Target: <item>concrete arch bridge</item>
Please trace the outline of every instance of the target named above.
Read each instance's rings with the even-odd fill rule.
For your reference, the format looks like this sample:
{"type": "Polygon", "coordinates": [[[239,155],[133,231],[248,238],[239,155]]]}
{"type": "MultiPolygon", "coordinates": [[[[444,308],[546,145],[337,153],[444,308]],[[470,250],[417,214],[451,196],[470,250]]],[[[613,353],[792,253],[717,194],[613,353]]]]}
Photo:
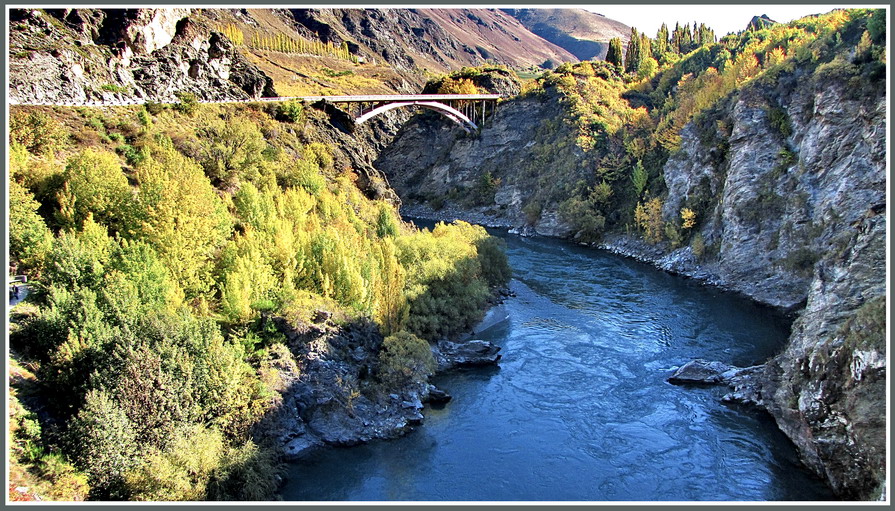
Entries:
{"type": "Polygon", "coordinates": [[[318,96],[287,98],[263,98],[262,101],[276,101],[297,100],[310,103],[322,102],[332,104],[350,115],[356,124],[360,124],[378,115],[397,108],[407,107],[433,110],[454,122],[468,132],[478,130],[479,126],[475,121],[483,122],[487,114],[493,112],[501,95],[497,94],[418,94],[416,95],[368,95],[336,96],[318,96]]]}

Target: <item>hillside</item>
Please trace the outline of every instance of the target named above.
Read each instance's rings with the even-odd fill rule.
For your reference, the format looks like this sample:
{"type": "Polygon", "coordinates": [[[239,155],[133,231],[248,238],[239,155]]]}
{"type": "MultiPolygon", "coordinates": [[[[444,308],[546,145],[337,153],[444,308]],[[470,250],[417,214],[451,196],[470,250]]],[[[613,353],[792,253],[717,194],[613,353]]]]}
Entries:
{"type": "Polygon", "coordinates": [[[324,95],[419,92],[430,73],[443,73],[488,62],[518,69],[533,69],[578,60],[574,55],[534,34],[504,12],[490,9],[14,9],[10,11],[10,98],[18,102],[82,102],[100,100],[147,99],[174,102],[178,93],[191,93],[200,99],[219,100],[298,95],[324,95]]]}
{"type": "Polygon", "coordinates": [[[601,60],[606,57],[609,40],[616,37],[622,39],[623,45],[627,45],[631,32],[631,27],[583,9],[518,9],[503,9],[503,11],[517,19],[527,28],[535,34],[571,52],[580,60],[601,60]]]}
{"type": "Polygon", "coordinates": [[[395,195],[369,163],[379,141],[393,133],[402,117],[389,114],[347,135],[334,128],[327,114],[295,104],[207,105],[180,103],[172,107],[11,107],[10,259],[29,280],[29,297],[13,309],[10,326],[12,497],[23,497],[18,486],[51,500],[272,500],[282,478],[282,460],[296,460],[326,445],[342,446],[404,434],[424,418],[419,413],[432,390],[427,377],[460,359],[494,363],[498,348],[477,340],[472,354],[460,342],[440,348],[479,321],[510,273],[500,244],[480,227],[461,223],[420,230],[400,219],[395,195]]]}

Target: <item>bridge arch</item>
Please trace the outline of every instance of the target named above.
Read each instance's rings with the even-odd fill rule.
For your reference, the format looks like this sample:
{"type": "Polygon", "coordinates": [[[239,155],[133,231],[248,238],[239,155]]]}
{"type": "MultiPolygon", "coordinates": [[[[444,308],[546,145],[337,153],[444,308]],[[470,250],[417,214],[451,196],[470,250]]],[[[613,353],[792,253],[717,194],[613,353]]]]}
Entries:
{"type": "Polygon", "coordinates": [[[426,108],[438,112],[462,127],[468,132],[478,129],[478,126],[464,114],[458,110],[446,104],[435,101],[398,101],[383,104],[372,109],[355,118],[355,122],[358,124],[362,123],[378,115],[396,108],[412,106],[426,108]]]}

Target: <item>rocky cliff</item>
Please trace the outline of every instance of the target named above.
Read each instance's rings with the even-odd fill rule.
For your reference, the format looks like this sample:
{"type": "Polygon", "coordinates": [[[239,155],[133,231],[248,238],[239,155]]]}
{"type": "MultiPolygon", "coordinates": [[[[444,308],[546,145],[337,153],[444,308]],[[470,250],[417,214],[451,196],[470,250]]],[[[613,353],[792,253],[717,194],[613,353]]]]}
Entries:
{"type": "Polygon", "coordinates": [[[178,92],[188,92],[200,99],[245,99],[276,95],[272,80],[246,59],[228,39],[196,19],[190,9],[11,9],[10,14],[9,63],[9,97],[12,102],[77,103],[100,100],[113,101],[134,98],[173,102],[178,92]]]}
{"type": "Polygon", "coordinates": [[[704,239],[719,246],[717,259],[705,265],[694,264],[690,247],[662,256],[667,267],[689,273],[698,267],[723,285],[771,305],[799,311],[788,346],[746,384],[759,387],[757,402],[771,412],[784,432],[797,444],[807,465],[825,478],[836,492],[847,498],[879,497],[885,477],[885,375],[886,369],[885,310],[886,165],[885,134],[886,98],[881,86],[856,93],[845,82],[795,73],[782,78],[774,87],[755,86],[739,97],[732,105],[729,164],[726,169],[714,169],[704,161],[706,152],[692,132],[685,129],[683,150],[671,158],[664,169],[669,191],[665,215],[672,216],[686,197],[697,193],[703,177],[721,194],[712,219],[701,228],[704,239]],[[781,133],[771,120],[776,115],[791,119],[791,128],[781,133]]]}
{"type": "MultiPolygon", "coordinates": [[[[854,78],[796,67],[769,80],[757,80],[718,103],[714,111],[682,128],[679,149],[662,165],[664,220],[672,223],[683,206],[699,202],[706,213],[697,228],[706,248],[695,253],[693,247],[674,248],[671,243],[650,244],[622,231],[610,232],[596,245],[742,294],[797,315],[790,340],[781,353],[739,384],[753,391],[745,400],[766,408],[799,448],[804,460],[844,498],[879,498],[885,478],[885,370],[886,99],[884,82],[878,80],[856,91],[854,78]]],[[[562,120],[560,99],[543,94],[503,102],[477,138],[464,136],[425,116],[407,125],[375,164],[387,174],[414,214],[438,217],[455,216],[552,236],[571,237],[576,232],[558,213],[562,194],[544,195],[543,190],[573,191],[576,182],[587,178],[593,165],[573,142],[575,130],[562,120]],[[468,200],[481,195],[480,204],[468,200]]]]}

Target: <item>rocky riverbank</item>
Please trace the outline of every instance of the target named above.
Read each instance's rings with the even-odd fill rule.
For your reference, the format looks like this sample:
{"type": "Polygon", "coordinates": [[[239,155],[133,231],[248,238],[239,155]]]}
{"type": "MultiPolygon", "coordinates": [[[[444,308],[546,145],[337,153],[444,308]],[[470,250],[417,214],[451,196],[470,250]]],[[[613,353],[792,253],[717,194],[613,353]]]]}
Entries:
{"type": "MultiPolygon", "coordinates": [[[[451,395],[425,382],[410,384],[398,389],[386,388],[376,378],[383,337],[375,325],[364,320],[338,325],[325,311],[319,311],[312,323],[290,322],[281,317],[267,318],[288,341],[269,365],[272,377],[278,382],[278,404],[256,428],[256,440],[276,445],[287,461],[300,460],[327,446],[340,447],[356,445],[377,439],[395,438],[404,435],[425,419],[422,413],[425,403],[445,403],[451,395]]],[[[451,340],[443,339],[431,345],[438,372],[497,364],[501,357],[500,348],[486,341],[470,338],[451,340]]]]}

